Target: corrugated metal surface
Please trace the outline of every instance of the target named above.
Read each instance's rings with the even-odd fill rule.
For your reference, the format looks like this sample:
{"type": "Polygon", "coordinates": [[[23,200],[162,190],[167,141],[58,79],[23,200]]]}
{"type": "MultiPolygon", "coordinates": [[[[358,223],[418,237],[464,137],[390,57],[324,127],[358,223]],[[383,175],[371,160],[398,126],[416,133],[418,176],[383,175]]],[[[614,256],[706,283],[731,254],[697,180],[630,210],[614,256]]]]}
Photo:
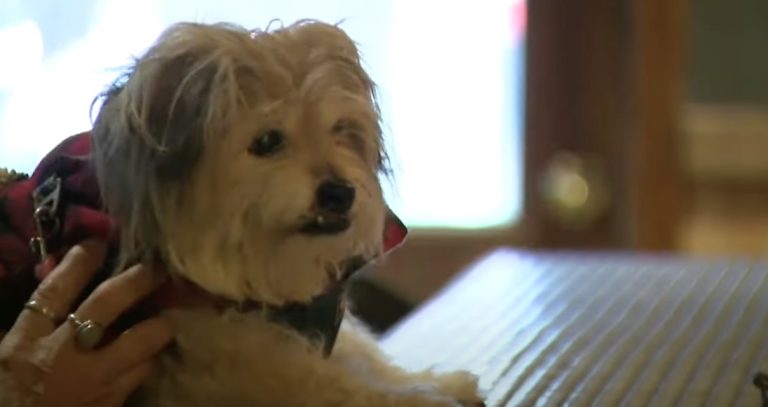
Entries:
{"type": "Polygon", "coordinates": [[[383,348],[400,364],[416,369],[437,365],[440,369],[467,369],[479,375],[491,406],[760,406],[759,391],[751,384],[753,375],[758,369],[768,370],[768,289],[766,265],[726,260],[719,261],[637,256],[533,253],[499,250],[484,258],[382,339],[383,348]]]}

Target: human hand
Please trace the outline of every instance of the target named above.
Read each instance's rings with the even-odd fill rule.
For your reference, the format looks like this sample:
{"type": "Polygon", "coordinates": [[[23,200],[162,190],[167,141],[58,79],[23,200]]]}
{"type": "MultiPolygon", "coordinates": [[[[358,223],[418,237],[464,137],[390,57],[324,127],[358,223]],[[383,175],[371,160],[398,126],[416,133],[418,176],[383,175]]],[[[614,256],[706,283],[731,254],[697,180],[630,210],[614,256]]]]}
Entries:
{"type": "MultiPolygon", "coordinates": [[[[45,309],[25,308],[11,329],[0,341],[0,405],[12,407],[19,406],[45,407],[50,406],[120,406],[151,372],[153,357],[172,340],[172,331],[166,321],[159,317],[150,318],[131,327],[106,346],[98,349],[84,349],[77,344],[75,324],[64,319],[81,292],[102,266],[107,249],[104,243],[88,241],[72,248],[57,267],[41,283],[31,298],[45,309]]],[[[104,282],[82,303],[74,314],[81,321],[93,320],[105,328],[113,323],[118,317],[156,289],[162,282],[162,277],[143,266],[135,266],[104,282]]]]}

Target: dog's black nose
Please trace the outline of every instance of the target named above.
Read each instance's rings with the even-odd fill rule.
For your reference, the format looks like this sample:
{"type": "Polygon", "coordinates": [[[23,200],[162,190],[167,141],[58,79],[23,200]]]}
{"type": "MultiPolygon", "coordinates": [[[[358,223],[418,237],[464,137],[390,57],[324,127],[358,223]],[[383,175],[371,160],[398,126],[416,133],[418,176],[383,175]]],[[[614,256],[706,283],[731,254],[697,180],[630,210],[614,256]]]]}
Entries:
{"type": "Polygon", "coordinates": [[[355,189],[348,184],[338,180],[324,181],[318,188],[316,196],[318,207],[322,210],[338,214],[344,214],[350,210],[354,201],[355,195],[355,189]]]}

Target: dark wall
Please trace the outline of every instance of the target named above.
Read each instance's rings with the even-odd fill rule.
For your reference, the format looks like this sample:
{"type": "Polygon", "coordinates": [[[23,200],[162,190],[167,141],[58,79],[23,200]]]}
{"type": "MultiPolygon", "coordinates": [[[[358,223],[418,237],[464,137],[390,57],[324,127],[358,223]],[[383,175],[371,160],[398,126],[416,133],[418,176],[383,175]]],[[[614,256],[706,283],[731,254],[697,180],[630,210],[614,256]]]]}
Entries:
{"type": "Polygon", "coordinates": [[[688,62],[689,78],[689,96],[692,102],[768,105],[768,0],[691,0],[691,10],[692,14],[690,44],[691,54],[688,62]]]}

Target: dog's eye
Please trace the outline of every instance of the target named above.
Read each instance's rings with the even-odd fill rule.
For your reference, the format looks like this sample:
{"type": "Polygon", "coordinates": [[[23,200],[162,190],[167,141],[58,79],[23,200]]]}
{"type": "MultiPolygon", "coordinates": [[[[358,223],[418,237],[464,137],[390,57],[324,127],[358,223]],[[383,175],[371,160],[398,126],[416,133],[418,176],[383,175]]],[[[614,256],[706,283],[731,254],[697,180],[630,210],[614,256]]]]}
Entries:
{"type": "Polygon", "coordinates": [[[275,129],[271,129],[260,135],[255,138],[249,147],[248,151],[251,154],[262,157],[273,154],[280,150],[283,146],[285,137],[282,131],[275,129]]]}
{"type": "Polygon", "coordinates": [[[366,150],[365,140],[363,134],[363,127],[356,121],[345,119],[340,119],[332,126],[332,133],[339,135],[344,136],[344,141],[348,146],[361,155],[365,156],[366,150]]]}

